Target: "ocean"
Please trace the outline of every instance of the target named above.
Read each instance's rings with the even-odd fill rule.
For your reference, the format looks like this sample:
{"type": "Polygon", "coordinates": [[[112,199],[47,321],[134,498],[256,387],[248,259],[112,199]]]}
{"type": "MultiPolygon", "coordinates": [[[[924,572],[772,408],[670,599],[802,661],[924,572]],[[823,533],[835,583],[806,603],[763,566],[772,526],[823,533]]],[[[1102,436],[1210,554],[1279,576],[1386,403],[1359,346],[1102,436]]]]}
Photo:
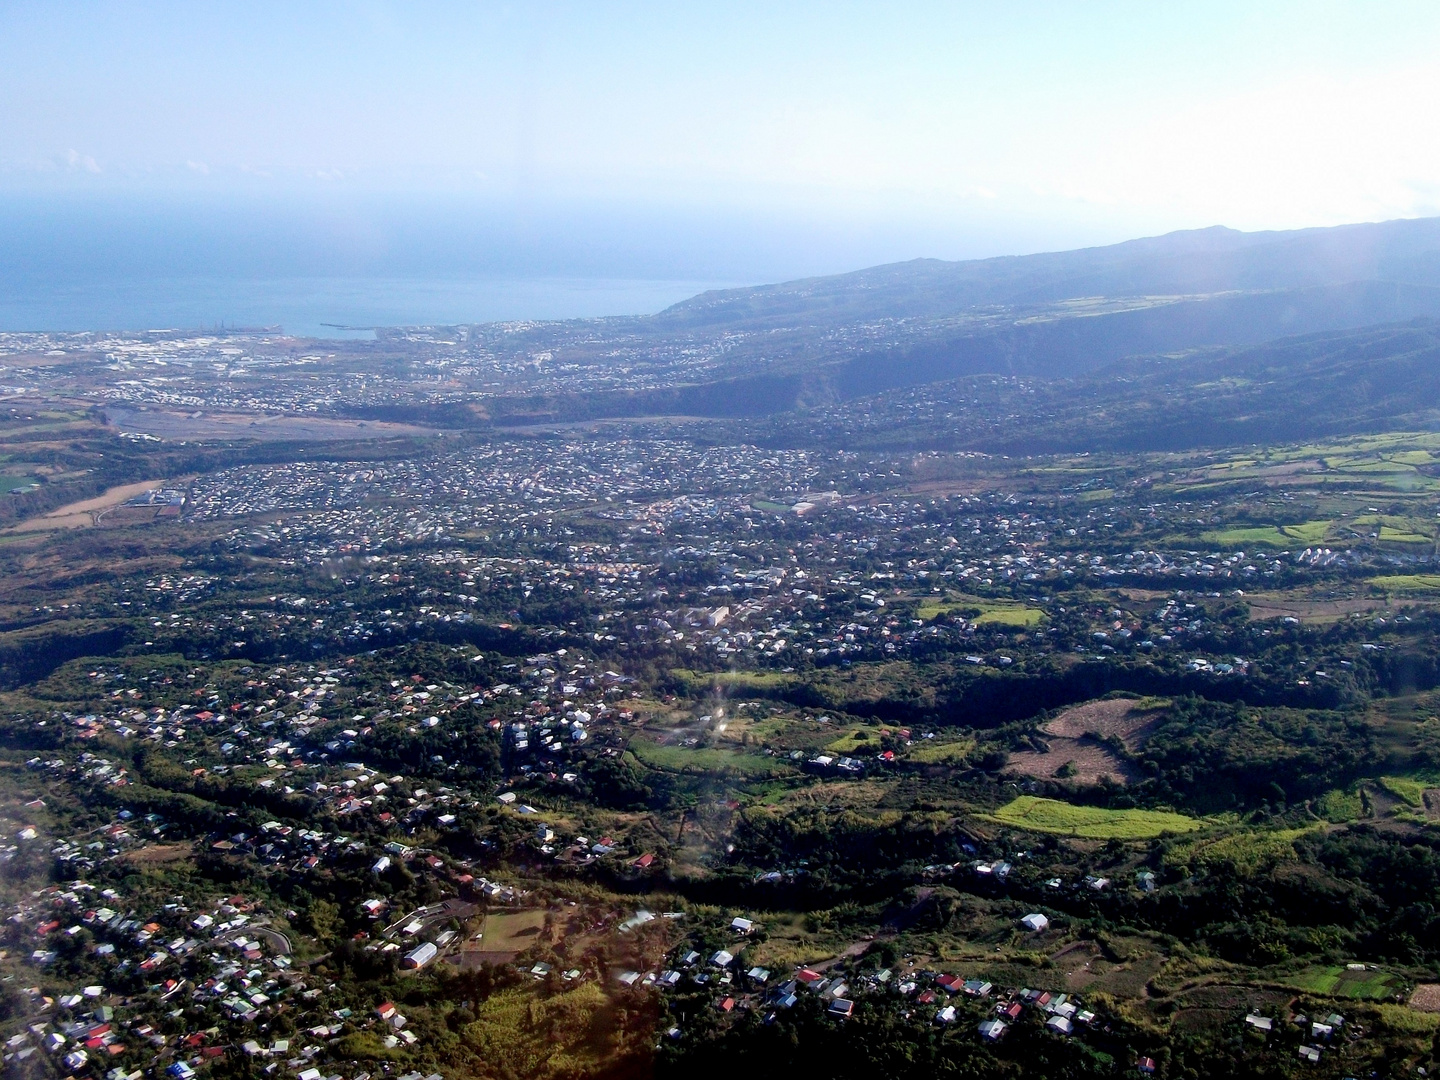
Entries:
{"type": "Polygon", "coordinates": [[[280,326],[290,335],[324,338],[372,337],[374,327],[650,314],[709,289],[732,287],[736,282],[578,278],[434,277],[346,277],[236,278],[177,277],[115,280],[7,280],[0,284],[0,331],[40,331],[189,329],[280,326]]]}

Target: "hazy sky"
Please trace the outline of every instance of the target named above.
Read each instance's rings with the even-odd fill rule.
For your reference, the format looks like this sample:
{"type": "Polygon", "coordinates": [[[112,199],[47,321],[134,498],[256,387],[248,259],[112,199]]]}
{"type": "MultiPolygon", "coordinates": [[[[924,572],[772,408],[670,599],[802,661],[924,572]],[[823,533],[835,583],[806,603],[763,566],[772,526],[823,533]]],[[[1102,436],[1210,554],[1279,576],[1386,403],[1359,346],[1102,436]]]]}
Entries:
{"type": "Polygon", "coordinates": [[[1440,213],[1440,3],[1154,3],[662,3],[204,3],[4,2],[0,4],[0,211],[32,221],[72,203],[198,206],[220,211],[372,218],[405,206],[466,207],[476,221],[529,221],[553,243],[573,225],[597,266],[609,245],[714,245],[791,252],[796,267],[887,257],[968,255],[1044,248],[1219,223],[1246,229],[1281,228],[1440,213]]]}

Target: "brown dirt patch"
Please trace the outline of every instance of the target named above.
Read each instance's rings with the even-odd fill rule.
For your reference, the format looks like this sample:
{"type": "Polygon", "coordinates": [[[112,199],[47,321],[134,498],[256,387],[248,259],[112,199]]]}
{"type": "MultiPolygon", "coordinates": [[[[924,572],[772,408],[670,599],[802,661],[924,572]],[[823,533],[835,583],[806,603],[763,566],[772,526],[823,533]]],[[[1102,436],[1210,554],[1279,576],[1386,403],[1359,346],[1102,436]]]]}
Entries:
{"type": "Polygon", "coordinates": [[[164,479],[140,482],[112,487],[99,496],[65,505],[37,518],[29,519],[4,531],[11,533],[17,533],[91,527],[98,524],[106,511],[118,507],[131,497],[166,486],[170,483],[164,479]]]}
{"type": "Polygon", "coordinates": [[[1082,989],[1094,981],[1098,973],[1098,968],[1103,965],[1099,948],[1092,942],[1076,942],[1058,951],[1049,958],[1051,963],[1063,973],[1066,992],[1074,992],[1082,989]]]}
{"type": "Polygon", "coordinates": [[[1417,985],[1408,1002],[1410,1007],[1425,1012],[1440,1012],[1440,984],[1434,983],[1417,985]]]}
{"type": "Polygon", "coordinates": [[[1098,784],[1104,776],[1122,785],[1136,778],[1136,772],[1132,767],[1107,747],[1090,739],[1081,739],[1052,737],[1046,740],[1049,748],[1043,753],[1031,750],[1011,753],[1006,770],[1039,779],[1058,779],[1084,785],[1098,784]]]}
{"type": "Polygon", "coordinates": [[[193,853],[193,845],[186,843],[163,845],[152,845],[125,853],[116,860],[139,867],[168,865],[189,859],[193,853]]]}
{"type": "Polygon", "coordinates": [[[1139,708],[1139,702],[1129,699],[1108,699],[1088,702],[1066,710],[1045,724],[1041,730],[1046,734],[1077,740],[1090,733],[1102,737],[1117,736],[1132,751],[1141,747],[1159,715],[1159,710],[1139,708]]]}
{"type": "Polygon", "coordinates": [[[1253,598],[1247,597],[1251,620],[1260,621],[1288,617],[1293,617],[1304,623],[1331,623],[1358,613],[1364,614],[1384,610],[1391,606],[1386,599],[1361,597],[1326,600],[1303,600],[1280,597],[1253,598]]]}

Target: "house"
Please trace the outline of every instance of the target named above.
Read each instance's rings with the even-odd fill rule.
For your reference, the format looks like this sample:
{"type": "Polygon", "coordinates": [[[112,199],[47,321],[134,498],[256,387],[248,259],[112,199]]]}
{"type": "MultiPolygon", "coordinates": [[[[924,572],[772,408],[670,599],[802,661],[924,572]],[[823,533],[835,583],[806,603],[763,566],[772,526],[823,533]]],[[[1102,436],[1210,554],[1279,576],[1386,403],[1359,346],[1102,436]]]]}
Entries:
{"type": "Polygon", "coordinates": [[[853,1014],[854,1006],[853,1000],[842,998],[835,998],[831,1003],[827,1011],[829,1015],[844,1019],[848,1018],[853,1014]]]}
{"type": "Polygon", "coordinates": [[[1034,932],[1044,931],[1049,926],[1049,920],[1047,916],[1039,913],[1032,913],[1025,916],[1020,920],[1022,927],[1029,931],[1034,932]]]}
{"type": "Polygon", "coordinates": [[[1045,1025],[1047,1029],[1062,1035],[1068,1036],[1073,1034],[1073,1024],[1071,1020],[1061,1015],[1052,1015],[1045,1025]]]}
{"type": "Polygon", "coordinates": [[[1007,1029],[1007,1025],[998,1019],[993,1019],[980,1022],[977,1029],[980,1035],[985,1039],[992,1042],[997,1041],[1001,1038],[1007,1029]]]}
{"type": "Polygon", "coordinates": [[[1303,1045],[1298,1048],[1298,1056],[1303,1060],[1312,1064],[1318,1064],[1321,1057],[1321,1051],[1319,1047],[1307,1045],[1303,1045]]]}
{"type": "Polygon", "coordinates": [[[953,1005],[947,1005],[936,1013],[936,1023],[947,1024],[952,1023],[956,1019],[957,1011],[953,1005]]]}
{"type": "Polygon", "coordinates": [[[1155,874],[1150,871],[1142,871],[1136,874],[1136,883],[1138,888],[1146,894],[1155,892],[1157,885],[1157,879],[1155,874]]]}
{"type": "Polygon", "coordinates": [[[1268,1032],[1272,1030],[1273,1026],[1273,1020],[1256,1014],[1251,1013],[1246,1015],[1245,1020],[1246,1024],[1262,1032],[1268,1032]]]}
{"type": "Polygon", "coordinates": [[[722,949],[713,954],[709,962],[714,966],[723,968],[729,966],[734,961],[734,956],[726,950],[722,949]]]}
{"type": "Polygon", "coordinates": [[[636,868],[641,870],[649,868],[653,864],[655,857],[653,853],[645,853],[633,861],[632,865],[636,868]]]}
{"type": "Polygon", "coordinates": [[[1155,1073],[1156,1069],[1156,1063],[1153,1058],[1146,1056],[1140,1056],[1136,1062],[1136,1069],[1141,1073],[1147,1075],[1151,1075],[1155,1073]]]}
{"type": "Polygon", "coordinates": [[[735,1006],[735,1002],[733,998],[728,996],[719,1002],[717,1006],[720,1011],[727,1013],[731,1012],[735,1006]]]}
{"type": "Polygon", "coordinates": [[[737,917],[732,920],[730,926],[731,930],[739,934],[748,934],[752,931],[754,924],[752,920],[746,919],[741,917],[737,917]]]}

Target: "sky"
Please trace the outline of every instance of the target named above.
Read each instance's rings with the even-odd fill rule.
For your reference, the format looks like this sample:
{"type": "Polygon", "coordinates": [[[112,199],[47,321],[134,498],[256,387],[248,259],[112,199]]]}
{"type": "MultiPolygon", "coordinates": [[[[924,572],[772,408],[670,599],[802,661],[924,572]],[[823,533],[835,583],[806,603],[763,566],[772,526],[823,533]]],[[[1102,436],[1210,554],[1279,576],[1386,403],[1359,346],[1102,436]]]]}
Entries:
{"type": "Polygon", "coordinates": [[[1256,231],[1440,214],[1440,63],[1440,6],[1432,2],[1108,3],[745,3],[565,3],[91,2],[0,2],[0,277],[101,273],[406,274],[426,272],[764,280],[923,256],[957,258],[1063,248],[1215,224],[1256,231]]]}

